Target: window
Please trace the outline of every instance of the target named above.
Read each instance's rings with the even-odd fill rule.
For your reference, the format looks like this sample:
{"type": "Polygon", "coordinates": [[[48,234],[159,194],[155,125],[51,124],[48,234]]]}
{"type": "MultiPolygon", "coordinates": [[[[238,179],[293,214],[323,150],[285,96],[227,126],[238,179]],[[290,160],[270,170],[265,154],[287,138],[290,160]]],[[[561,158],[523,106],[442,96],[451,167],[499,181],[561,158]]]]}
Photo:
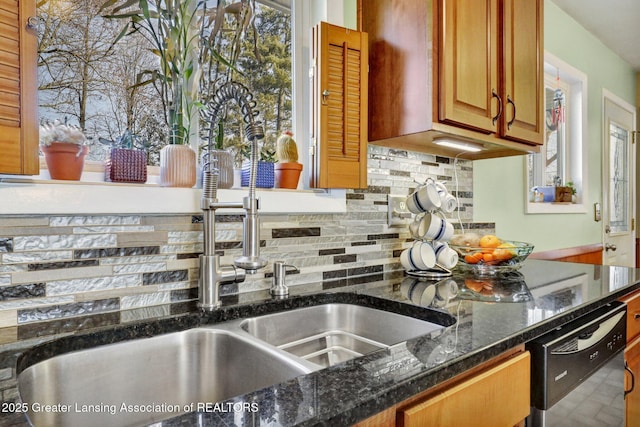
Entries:
{"type": "Polygon", "coordinates": [[[586,177],[584,170],[586,163],[586,148],[582,145],[586,138],[586,122],[587,106],[586,102],[587,84],[586,75],[550,54],[545,52],[545,117],[546,121],[545,144],[540,153],[527,155],[525,159],[526,171],[526,213],[562,213],[585,212],[586,177]],[[543,193],[555,193],[555,186],[571,184],[576,188],[576,201],[571,205],[536,202],[532,196],[534,188],[543,193]]]}
{"type": "Polygon", "coordinates": [[[571,87],[567,82],[560,80],[559,76],[554,78],[548,74],[545,74],[545,142],[540,154],[531,156],[530,160],[529,181],[537,186],[554,186],[557,182],[566,183],[570,181],[568,164],[567,160],[570,154],[570,133],[566,125],[566,117],[570,117],[566,100],[571,97],[571,87]]]}
{"type": "MultiPolygon", "coordinates": [[[[21,176],[5,175],[1,177],[9,183],[1,189],[4,203],[0,204],[0,214],[38,214],[45,212],[60,214],[91,213],[107,214],[136,213],[191,213],[200,211],[200,189],[176,189],[167,198],[166,189],[154,186],[134,185],[102,185],[104,173],[88,171],[85,185],[57,184],[55,191],[38,181],[47,175],[46,171],[39,177],[25,178],[21,176]]],[[[309,86],[308,82],[310,34],[313,25],[320,20],[355,28],[355,0],[337,0],[310,2],[303,0],[259,0],[279,10],[290,11],[293,25],[292,48],[292,119],[294,131],[298,136],[299,153],[307,152],[308,142],[304,135],[309,135],[309,86]],[[349,23],[344,23],[344,12],[351,12],[349,23]]],[[[346,209],[345,190],[277,191],[263,191],[261,195],[262,202],[261,213],[344,213],[346,209]]],[[[237,201],[244,190],[221,190],[217,193],[221,201],[237,201]]],[[[302,154],[299,161],[305,162],[309,159],[302,154]]],[[[64,5],[78,2],[55,2],[64,5]]],[[[45,4],[51,0],[46,0],[38,4],[45,4]]],[[[309,166],[305,163],[305,173],[309,166]]],[[[41,24],[39,30],[44,30],[41,24]]]]}
{"type": "MultiPolygon", "coordinates": [[[[105,160],[109,147],[98,142],[114,140],[128,130],[139,137],[140,147],[148,152],[149,164],[158,164],[158,151],[167,143],[168,131],[164,118],[166,108],[155,84],[139,85],[141,75],[146,81],[147,71],[158,68],[157,56],[151,53],[147,40],[138,34],[125,36],[116,45],[112,45],[124,24],[123,20],[101,18],[101,8],[105,0],[89,0],[82,2],[43,1],[39,3],[38,14],[42,22],[39,40],[39,76],[40,120],[68,120],[84,129],[91,143],[89,160],[105,160]]],[[[292,72],[291,31],[291,15],[282,0],[256,2],[255,15],[249,27],[235,26],[250,34],[253,28],[259,35],[257,45],[252,37],[243,37],[242,51],[235,64],[238,71],[233,78],[242,82],[252,90],[265,127],[265,143],[273,145],[280,132],[292,128],[291,76],[292,72]],[[256,51],[262,58],[261,62],[256,59],[256,51]]],[[[241,115],[231,108],[225,134],[225,145],[234,147],[240,157],[241,115]]],[[[233,55],[229,47],[237,33],[219,32],[224,35],[216,48],[227,59],[233,55]]],[[[208,67],[204,64],[201,68],[212,81],[227,71],[219,65],[208,67]]],[[[225,14],[230,26],[235,25],[233,13],[225,14]]]]}

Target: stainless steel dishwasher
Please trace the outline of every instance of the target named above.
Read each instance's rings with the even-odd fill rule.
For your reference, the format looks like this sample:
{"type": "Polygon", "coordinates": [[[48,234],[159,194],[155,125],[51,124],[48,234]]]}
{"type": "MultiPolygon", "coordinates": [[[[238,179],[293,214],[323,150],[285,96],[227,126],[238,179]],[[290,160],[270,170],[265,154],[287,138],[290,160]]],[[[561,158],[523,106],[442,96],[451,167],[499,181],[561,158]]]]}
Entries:
{"type": "Polygon", "coordinates": [[[625,366],[623,355],[626,339],[626,304],[616,301],[578,318],[530,342],[526,346],[532,355],[531,374],[531,413],[527,420],[527,427],[572,427],[577,426],[620,427],[624,426],[624,376],[625,366]]]}

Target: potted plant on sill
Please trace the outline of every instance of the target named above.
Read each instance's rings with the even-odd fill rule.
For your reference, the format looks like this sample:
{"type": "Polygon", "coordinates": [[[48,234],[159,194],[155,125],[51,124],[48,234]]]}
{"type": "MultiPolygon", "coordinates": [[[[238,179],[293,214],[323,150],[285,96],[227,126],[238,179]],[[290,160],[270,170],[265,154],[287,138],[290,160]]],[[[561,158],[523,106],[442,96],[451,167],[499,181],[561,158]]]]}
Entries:
{"type": "MultiPolygon", "coordinates": [[[[218,170],[218,188],[225,189],[233,188],[234,182],[234,155],[229,151],[224,149],[223,138],[223,126],[222,122],[217,123],[218,132],[215,138],[215,143],[212,148],[203,150],[201,157],[202,170],[205,171],[210,170],[210,168],[214,168],[218,170]]],[[[211,128],[215,126],[215,124],[211,124],[211,128]]]]}
{"type": "Polygon", "coordinates": [[[192,122],[199,104],[197,91],[199,78],[197,68],[198,50],[197,39],[198,33],[196,25],[197,17],[195,12],[200,2],[199,0],[109,0],[102,5],[101,11],[108,11],[105,18],[124,19],[128,21],[114,42],[115,44],[126,35],[139,34],[150,42],[152,52],[159,57],[159,68],[140,72],[135,86],[154,85],[157,89],[163,105],[164,119],[169,131],[168,144],[160,151],[160,185],[171,187],[193,187],[196,182],[196,153],[189,145],[192,122]]]}
{"type": "Polygon", "coordinates": [[[84,164],[85,157],[89,151],[86,138],[84,134],[80,128],[57,121],[41,124],[39,132],[39,136],[40,148],[44,154],[51,179],[60,180],[80,180],[84,164]]]}
{"type": "Polygon", "coordinates": [[[275,170],[276,188],[297,189],[300,175],[303,167],[302,164],[298,163],[298,156],[297,145],[294,139],[292,131],[285,131],[278,139],[276,145],[276,153],[278,161],[275,165],[275,170]]]}
{"type": "Polygon", "coordinates": [[[204,0],[107,0],[100,9],[108,12],[104,17],[127,20],[127,23],[114,42],[129,34],[139,34],[151,42],[152,52],[158,56],[160,61],[159,68],[140,73],[135,86],[152,84],[157,87],[164,109],[165,121],[169,130],[169,144],[160,151],[160,181],[163,186],[192,187],[196,181],[196,155],[189,145],[190,139],[197,134],[198,113],[203,107],[200,96],[205,98],[213,93],[216,80],[211,72],[219,66],[233,70],[241,45],[241,34],[248,28],[253,12],[252,2],[241,0],[234,3],[218,2],[216,8],[209,8],[204,0]],[[235,16],[235,35],[233,46],[233,60],[227,60],[218,52],[220,36],[229,31],[224,25],[228,15],[235,16]],[[178,176],[181,169],[186,176],[178,176]]]}
{"type": "Polygon", "coordinates": [[[240,187],[242,179],[242,165],[245,155],[243,122],[237,114],[244,113],[241,108],[229,108],[225,105],[220,115],[215,118],[210,108],[218,89],[226,83],[233,81],[235,73],[242,75],[236,65],[246,44],[244,38],[253,33],[254,56],[260,61],[256,31],[253,27],[254,11],[254,3],[247,0],[240,0],[233,2],[218,1],[216,7],[202,12],[204,16],[210,15],[209,25],[203,20],[200,26],[200,65],[202,69],[202,77],[200,83],[200,93],[202,101],[200,113],[200,132],[203,152],[202,159],[203,171],[210,165],[217,168],[219,172],[218,188],[240,187]]]}
{"type": "MultiPolygon", "coordinates": [[[[275,184],[274,163],[276,162],[275,149],[266,141],[261,148],[259,160],[257,165],[256,184],[256,188],[273,188],[275,184]]],[[[241,180],[241,185],[245,187],[249,186],[251,162],[249,160],[245,160],[242,165],[241,180]]],[[[243,154],[245,159],[250,159],[249,145],[244,145],[243,154]]]]}

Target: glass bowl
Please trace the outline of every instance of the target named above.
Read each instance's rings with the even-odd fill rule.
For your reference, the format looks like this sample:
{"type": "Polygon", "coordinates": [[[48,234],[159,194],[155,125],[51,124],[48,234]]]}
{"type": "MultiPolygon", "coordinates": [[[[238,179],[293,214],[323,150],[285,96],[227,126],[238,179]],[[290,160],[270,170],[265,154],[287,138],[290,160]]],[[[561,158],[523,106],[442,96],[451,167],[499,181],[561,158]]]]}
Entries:
{"type": "Polygon", "coordinates": [[[457,268],[464,270],[473,272],[480,275],[493,275],[505,272],[513,271],[519,269],[526,258],[530,255],[533,250],[534,246],[528,243],[508,240],[501,240],[500,244],[494,248],[478,247],[455,245],[451,244],[449,246],[457,252],[459,257],[457,268]]]}

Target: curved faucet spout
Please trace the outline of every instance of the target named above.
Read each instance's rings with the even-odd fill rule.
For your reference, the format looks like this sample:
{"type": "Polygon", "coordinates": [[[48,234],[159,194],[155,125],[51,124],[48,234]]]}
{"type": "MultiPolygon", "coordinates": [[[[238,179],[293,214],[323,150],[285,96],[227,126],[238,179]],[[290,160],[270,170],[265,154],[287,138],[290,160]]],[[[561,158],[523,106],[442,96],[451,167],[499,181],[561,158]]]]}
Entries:
{"type": "MultiPolygon", "coordinates": [[[[255,108],[256,104],[252,95],[246,87],[240,83],[231,81],[224,84],[220,87],[206,104],[206,108],[203,112],[203,117],[209,121],[208,142],[209,159],[211,156],[213,134],[219,121],[221,112],[229,101],[235,100],[242,112],[246,127],[246,134],[251,144],[249,193],[240,206],[245,210],[243,248],[243,254],[234,260],[234,265],[244,270],[248,273],[254,273],[259,269],[264,267],[268,262],[259,255],[260,241],[259,237],[260,223],[258,214],[259,206],[259,201],[256,195],[256,182],[258,158],[258,140],[264,138],[264,131],[260,122],[255,120],[259,113],[255,108]]],[[[214,307],[219,301],[204,304],[203,295],[215,295],[217,301],[217,292],[212,292],[211,287],[217,289],[225,278],[219,262],[213,262],[212,258],[218,257],[215,253],[215,209],[238,207],[234,204],[217,203],[217,168],[205,167],[203,173],[203,193],[201,206],[204,211],[204,252],[201,258],[200,293],[202,307],[214,307]]],[[[244,275],[238,275],[232,274],[235,281],[244,280],[244,275]]]]}

